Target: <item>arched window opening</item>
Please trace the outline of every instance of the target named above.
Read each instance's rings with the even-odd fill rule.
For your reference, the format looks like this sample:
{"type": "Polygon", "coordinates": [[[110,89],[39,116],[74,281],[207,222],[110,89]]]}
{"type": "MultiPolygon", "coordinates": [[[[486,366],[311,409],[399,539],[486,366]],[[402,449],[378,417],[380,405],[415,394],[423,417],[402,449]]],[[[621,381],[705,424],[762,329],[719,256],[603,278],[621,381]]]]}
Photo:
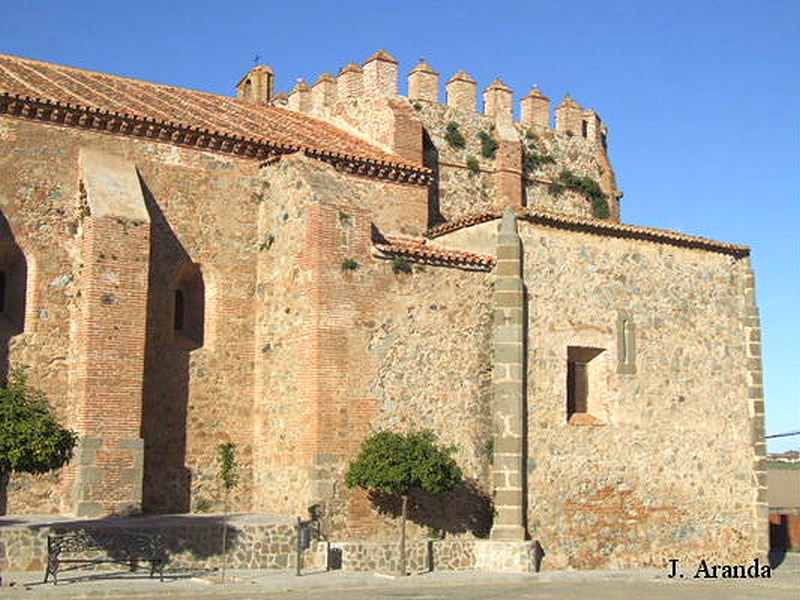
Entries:
{"type": "Polygon", "coordinates": [[[192,349],[202,347],[204,340],[205,286],[199,265],[191,263],[181,269],[174,285],[173,300],[173,313],[172,317],[174,339],[177,344],[192,349]]]}
{"type": "Polygon", "coordinates": [[[25,323],[27,276],[27,265],[24,255],[18,246],[12,242],[0,243],[0,329],[3,335],[17,335],[24,330],[25,323]]]}

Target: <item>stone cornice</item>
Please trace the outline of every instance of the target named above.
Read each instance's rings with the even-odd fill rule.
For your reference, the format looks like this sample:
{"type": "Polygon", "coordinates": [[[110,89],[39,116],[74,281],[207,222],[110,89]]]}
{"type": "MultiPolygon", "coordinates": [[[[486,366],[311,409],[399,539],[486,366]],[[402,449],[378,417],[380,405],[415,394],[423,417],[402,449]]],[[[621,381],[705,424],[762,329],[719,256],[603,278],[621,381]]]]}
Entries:
{"type": "Polygon", "coordinates": [[[330,164],[342,171],[373,178],[427,186],[433,178],[431,172],[424,168],[417,169],[408,166],[335,152],[284,144],[196,127],[157,119],[3,92],[0,96],[0,115],[32,120],[57,125],[133,137],[138,137],[203,150],[225,153],[244,158],[264,161],[302,150],[306,155],[330,164]]]}

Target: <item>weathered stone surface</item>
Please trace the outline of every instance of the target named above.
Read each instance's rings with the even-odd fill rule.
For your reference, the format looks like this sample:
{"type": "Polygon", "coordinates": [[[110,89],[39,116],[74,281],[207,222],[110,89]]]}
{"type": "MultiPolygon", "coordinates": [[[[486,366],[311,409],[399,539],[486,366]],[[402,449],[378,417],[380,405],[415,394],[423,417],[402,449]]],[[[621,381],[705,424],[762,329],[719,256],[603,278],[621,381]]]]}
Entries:
{"type": "MultiPolygon", "coordinates": [[[[394,554],[376,541],[396,539],[397,521],[376,514],[365,493],[345,489],[344,473],[369,431],[431,428],[454,452],[468,483],[439,502],[417,502],[411,545],[423,549],[428,528],[447,530],[449,539],[434,544],[452,565],[527,565],[522,523],[542,543],[552,567],[660,566],[666,557],[739,560],[765,548],[765,508],[757,503],[764,455],[761,338],[753,275],[746,258],[640,234],[618,238],[593,227],[519,222],[522,246],[510,230],[497,237],[497,222],[478,223],[427,243],[419,238],[431,225],[517,203],[571,215],[592,216],[587,198],[554,185],[564,169],[597,180],[609,198],[612,222],[619,217],[615,179],[604,148],[605,128],[594,113],[571,103],[553,132],[541,110],[523,125],[436,103],[429,86],[418,104],[393,94],[396,69],[383,57],[368,69],[350,66],[313,106],[314,114],[434,173],[430,188],[375,175],[388,167],[341,155],[327,163],[306,150],[257,158],[190,145],[185,131],[131,135],[35,121],[39,114],[0,115],[0,138],[9,151],[0,153],[1,267],[24,263],[26,274],[11,327],[1,328],[0,355],[11,366],[29,363],[31,380],[51,398],[57,418],[79,431],[83,440],[70,467],[49,475],[12,477],[8,492],[10,513],[207,512],[221,507],[215,463],[220,442],[236,442],[242,483],[231,495],[230,508],[305,517],[310,506],[320,504],[325,532],[344,543],[376,542],[375,546],[352,546],[352,561],[389,568],[394,554]],[[588,409],[567,415],[567,362],[570,355],[587,363],[588,409]],[[439,244],[498,257],[493,272],[423,255],[439,244]],[[419,255],[385,255],[380,241],[397,234],[415,236],[419,255]],[[494,498],[497,532],[519,544],[479,546],[467,536],[488,535],[494,498]],[[457,124],[466,146],[457,149],[444,139],[448,123],[457,124]],[[484,156],[479,132],[499,142],[494,156],[484,156]],[[620,343],[621,314],[630,316],[626,343],[620,343]],[[178,320],[179,290],[188,310],[178,320]]],[[[256,541],[233,552],[240,564],[288,565],[289,540],[277,533],[268,559],[257,558],[265,542],[245,527],[240,539],[256,541]]]]}

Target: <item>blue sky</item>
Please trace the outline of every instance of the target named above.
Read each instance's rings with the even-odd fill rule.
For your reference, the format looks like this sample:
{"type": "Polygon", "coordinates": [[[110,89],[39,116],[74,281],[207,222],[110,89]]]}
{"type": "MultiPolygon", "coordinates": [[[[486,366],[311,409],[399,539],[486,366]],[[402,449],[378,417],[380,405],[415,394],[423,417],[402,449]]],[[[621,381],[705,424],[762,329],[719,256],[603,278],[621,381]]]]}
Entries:
{"type": "MultiPolygon", "coordinates": [[[[623,192],[623,220],[749,245],[753,248],[763,329],[768,434],[800,429],[800,217],[798,187],[799,42],[800,4],[793,0],[604,1],[446,2],[347,2],[210,2],[198,0],[191,2],[60,2],[10,3],[0,21],[0,51],[227,95],[258,54],[276,70],[278,89],[291,89],[299,76],[312,83],[322,71],[335,72],[350,61],[362,62],[378,48],[388,49],[401,63],[401,93],[405,93],[405,75],[422,56],[446,78],[464,68],[484,87],[499,75],[521,97],[535,83],[556,102],[568,92],[586,107],[594,107],[610,127],[610,153],[623,192]]],[[[771,451],[798,448],[799,437],[770,442],[771,451]]]]}

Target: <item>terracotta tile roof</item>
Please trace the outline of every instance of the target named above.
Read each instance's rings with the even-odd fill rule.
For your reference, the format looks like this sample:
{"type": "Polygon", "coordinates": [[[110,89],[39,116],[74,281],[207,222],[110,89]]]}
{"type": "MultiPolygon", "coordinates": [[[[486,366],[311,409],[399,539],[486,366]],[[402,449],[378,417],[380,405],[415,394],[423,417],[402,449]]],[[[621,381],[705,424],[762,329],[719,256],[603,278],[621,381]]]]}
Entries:
{"type": "MultiPolygon", "coordinates": [[[[626,237],[728,254],[739,258],[750,255],[750,247],[733,244],[667,230],[619,223],[604,220],[561,214],[544,210],[520,209],[516,212],[520,219],[543,225],[557,228],[615,237],[626,237]]],[[[426,237],[433,239],[457,230],[500,218],[501,211],[472,214],[457,220],[437,226],[428,230],[426,237]]]]}
{"type": "MultiPolygon", "coordinates": [[[[167,135],[150,136],[169,142],[188,144],[183,137],[171,135],[172,130],[188,130],[230,139],[234,142],[245,142],[270,146],[272,155],[307,149],[328,156],[364,160],[377,165],[390,165],[428,175],[428,169],[380,149],[359,138],[318,119],[280,107],[259,105],[230,97],[137,80],[24,58],[0,54],[0,113],[31,118],[42,118],[40,113],[54,107],[60,110],[85,110],[96,120],[105,117],[129,118],[154,126],[167,126],[171,128],[167,135]],[[10,110],[9,105],[28,102],[34,105],[26,110],[10,110]]],[[[44,120],[68,125],[72,124],[45,114],[44,120]]],[[[255,158],[266,157],[264,152],[251,152],[255,158]]],[[[110,131],[107,127],[96,126],[92,128],[110,131]]],[[[114,133],[130,133],[113,129],[114,133]]]]}
{"type": "Polygon", "coordinates": [[[405,257],[421,263],[488,271],[492,269],[496,262],[496,257],[484,255],[432,245],[426,239],[401,236],[383,236],[373,241],[373,247],[377,255],[387,258],[398,257],[405,257]]]}

